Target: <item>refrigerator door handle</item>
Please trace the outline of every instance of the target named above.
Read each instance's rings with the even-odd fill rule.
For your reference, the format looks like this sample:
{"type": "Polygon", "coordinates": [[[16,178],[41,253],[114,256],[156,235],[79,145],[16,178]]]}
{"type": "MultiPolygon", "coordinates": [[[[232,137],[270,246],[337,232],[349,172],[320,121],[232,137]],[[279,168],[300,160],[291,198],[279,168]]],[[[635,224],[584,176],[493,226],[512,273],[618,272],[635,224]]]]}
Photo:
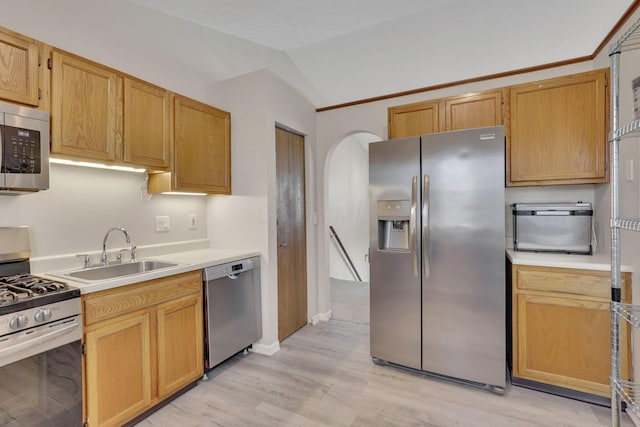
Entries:
{"type": "Polygon", "coordinates": [[[416,232],[417,214],[418,216],[417,207],[417,198],[418,176],[414,175],[412,179],[411,202],[409,221],[409,240],[410,250],[412,254],[413,268],[414,277],[418,277],[418,263],[419,263],[417,247],[418,247],[418,235],[416,232]]]}
{"type": "Polygon", "coordinates": [[[430,253],[429,230],[429,207],[430,199],[429,190],[430,178],[428,174],[425,174],[423,184],[423,195],[422,218],[422,237],[423,247],[422,251],[423,255],[423,264],[424,278],[429,277],[430,273],[430,253]]]}

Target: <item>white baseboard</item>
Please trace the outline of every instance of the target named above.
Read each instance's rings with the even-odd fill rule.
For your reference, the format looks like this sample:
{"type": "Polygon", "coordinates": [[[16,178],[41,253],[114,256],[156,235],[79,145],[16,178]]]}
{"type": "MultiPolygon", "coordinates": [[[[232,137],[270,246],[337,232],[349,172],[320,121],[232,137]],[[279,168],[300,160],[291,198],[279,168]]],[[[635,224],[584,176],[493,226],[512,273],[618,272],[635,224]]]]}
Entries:
{"type": "Polygon", "coordinates": [[[280,348],[279,341],[275,341],[274,343],[270,344],[254,343],[250,351],[263,355],[270,356],[276,353],[280,348]]]}
{"type": "Polygon", "coordinates": [[[331,310],[325,313],[319,313],[313,316],[312,319],[312,325],[315,325],[321,321],[327,321],[331,318],[332,314],[331,310]]]}

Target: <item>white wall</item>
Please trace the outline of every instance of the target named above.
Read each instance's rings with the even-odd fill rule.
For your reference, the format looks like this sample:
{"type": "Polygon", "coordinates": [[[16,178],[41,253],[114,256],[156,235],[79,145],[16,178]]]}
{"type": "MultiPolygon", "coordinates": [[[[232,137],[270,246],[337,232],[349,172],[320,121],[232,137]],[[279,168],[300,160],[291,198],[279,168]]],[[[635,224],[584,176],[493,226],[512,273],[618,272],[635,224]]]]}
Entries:
{"type": "MultiPolygon", "coordinates": [[[[36,193],[17,196],[0,196],[0,226],[29,225],[31,230],[32,256],[34,260],[34,271],[38,271],[38,258],[101,252],[103,238],[109,227],[120,226],[126,228],[131,237],[132,243],[138,246],[161,245],[190,240],[207,239],[207,229],[205,196],[154,196],[147,200],[144,174],[113,171],[72,166],[51,164],[50,189],[36,193]],[[169,216],[171,228],[168,232],[155,232],[155,215],[169,216]],[[200,219],[198,229],[188,230],[188,215],[194,213],[200,219]],[[140,192],[141,185],[145,190],[140,192]]],[[[108,248],[129,247],[121,233],[114,233],[109,237],[108,248]]],[[[79,267],[82,263],[82,259],[74,259],[79,267]]]]}
{"type": "MultiPolygon", "coordinates": [[[[372,134],[355,134],[347,137],[337,145],[329,161],[327,222],[334,228],[360,276],[363,281],[369,282],[369,265],[365,257],[368,252],[369,245],[368,152],[368,140],[380,140],[372,134]]],[[[342,253],[335,238],[332,237],[330,247],[330,276],[337,279],[348,280],[357,280],[348,263],[346,258],[342,253]]]]}
{"type": "Polygon", "coordinates": [[[310,322],[320,317],[327,317],[318,311],[318,288],[316,278],[316,227],[312,221],[316,211],[315,168],[315,108],[296,91],[269,71],[261,70],[210,87],[207,92],[209,101],[219,107],[231,112],[232,168],[232,197],[211,197],[207,204],[209,235],[213,247],[230,248],[253,248],[263,252],[261,275],[262,282],[263,336],[257,348],[264,352],[272,352],[278,349],[277,262],[276,199],[277,194],[275,170],[275,124],[283,125],[305,135],[306,179],[306,189],[308,312],[310,322]]]}

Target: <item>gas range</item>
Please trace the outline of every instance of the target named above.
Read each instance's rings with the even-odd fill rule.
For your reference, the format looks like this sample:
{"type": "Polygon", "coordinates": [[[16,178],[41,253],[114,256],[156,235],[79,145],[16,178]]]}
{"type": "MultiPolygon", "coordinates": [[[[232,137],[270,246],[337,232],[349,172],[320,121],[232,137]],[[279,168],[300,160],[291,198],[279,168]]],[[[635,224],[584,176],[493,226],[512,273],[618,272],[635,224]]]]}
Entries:
{"type": "Polygon", "coordinates": [[[81,311],[80,291],[61,282],[28,274],[15,275],[0,277],[0,348],[4,345],[6,335],[40,326],[49,326],[54,322],[80,315],[81,311]]]}
{"type": "Polygon", "coordinates": [[[82,349],[81,342],[83,331],[80,291],[63,282],[31,274],[29,257],[31,256],[29,229],[25,227],[0,227],[0,425],[82,426],[82,349]]]}
{"type": "MultiPolygon", "coordinates": [[[[40,327],[42,333],[53,330],[61,321],[75,318],[75,323],[81,323],[81,302],[79,289],[70,286],[64,282],[31,274],[29,258],[30,252],[29,229],[25,227],[0,227],[0,350],[6,346],[10,341],[23,340],[16,333],[20,333],[33,338],[38,335],[36,329],[40,327]]],[[[0,356],[0,365],[4,358],[0,356]]]]}

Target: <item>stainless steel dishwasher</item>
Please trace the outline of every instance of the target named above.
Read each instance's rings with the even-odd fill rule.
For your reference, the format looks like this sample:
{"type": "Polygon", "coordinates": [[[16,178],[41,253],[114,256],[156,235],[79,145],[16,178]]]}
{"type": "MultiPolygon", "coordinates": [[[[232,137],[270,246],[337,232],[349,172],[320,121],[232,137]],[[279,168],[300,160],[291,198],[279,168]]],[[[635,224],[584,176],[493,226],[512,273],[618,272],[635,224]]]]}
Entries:
{"type": "Polygon", "coordinates": [[[260,257],[253,257],[224,264],[208,267],[203,270],[204,293],[205,297],[204,306],[205,338],[205,368],[209,370],[239,352],[246,349],[261,338],[262,334],[260,274],[260,257]]]}

